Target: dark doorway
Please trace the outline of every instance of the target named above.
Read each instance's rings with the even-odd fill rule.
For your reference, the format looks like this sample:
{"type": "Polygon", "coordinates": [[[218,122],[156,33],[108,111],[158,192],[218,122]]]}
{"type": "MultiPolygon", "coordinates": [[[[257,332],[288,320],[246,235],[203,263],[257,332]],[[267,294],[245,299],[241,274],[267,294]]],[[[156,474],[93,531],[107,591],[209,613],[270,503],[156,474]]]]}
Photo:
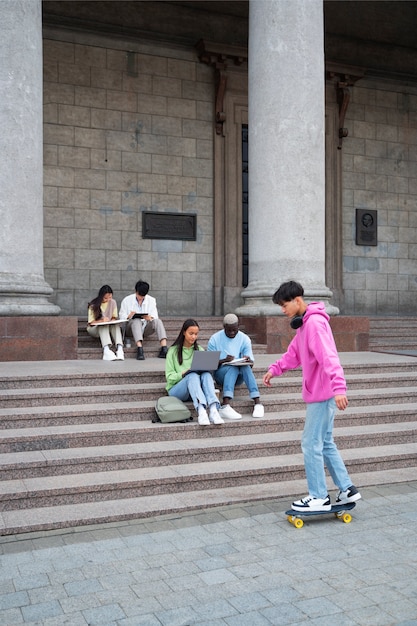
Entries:
{"type": "Polygon", "coordinates": [[[248,125],[242,125],[242,286],[247,287],[249,280],[249,232],[248,213],[249,209],[248,204],[249,200],[248,195],[248,125]]]}

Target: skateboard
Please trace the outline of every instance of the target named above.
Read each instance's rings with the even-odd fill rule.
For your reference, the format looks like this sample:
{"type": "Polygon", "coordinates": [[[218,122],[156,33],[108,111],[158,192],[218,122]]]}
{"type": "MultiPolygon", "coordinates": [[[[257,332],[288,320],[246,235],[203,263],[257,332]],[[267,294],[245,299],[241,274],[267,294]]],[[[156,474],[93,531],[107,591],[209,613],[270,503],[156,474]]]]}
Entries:
{"type": "Polygon", "coordinates": [[[349,503],[332,505],[331,509],[327,511],[298,511],[291,509],[286,511],[284,515],[287,515],[287,520],[297,528],[302,528],[304,524],[302,517],[306,517],[313,516],[331,514],[345,523],[351,523],[352,517],[348,511],[352,510],[356,505],[355,501],[354,503],[349,503]]]}

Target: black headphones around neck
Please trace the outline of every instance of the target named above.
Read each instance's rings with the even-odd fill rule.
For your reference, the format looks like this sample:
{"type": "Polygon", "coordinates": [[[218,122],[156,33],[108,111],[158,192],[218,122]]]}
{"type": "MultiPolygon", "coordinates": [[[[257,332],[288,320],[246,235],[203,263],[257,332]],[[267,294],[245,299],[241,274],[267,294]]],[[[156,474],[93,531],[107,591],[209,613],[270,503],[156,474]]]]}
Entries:
{"type": "Polygon", "coordinates": [[[291,328],[295,330],[296,330],[302,326],[303,324],[303,318],[305,314],[305,312],[301,315],[296,315],[291,319],[290,324],[291,328]]]}

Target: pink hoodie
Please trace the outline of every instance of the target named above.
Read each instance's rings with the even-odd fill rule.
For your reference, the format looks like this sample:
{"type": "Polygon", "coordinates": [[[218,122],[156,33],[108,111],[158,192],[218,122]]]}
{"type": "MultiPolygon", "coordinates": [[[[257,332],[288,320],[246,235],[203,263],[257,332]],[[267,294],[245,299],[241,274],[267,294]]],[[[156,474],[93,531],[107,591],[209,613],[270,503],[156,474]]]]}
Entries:
{"type": "Polygon", "coordinates": [[[302,395],[304,401],[308,403],[325,401],[336,395],[346,395],[346,383],[329,322],[329,317],[322,302],[313,302],[308,304],[306,312],[303,318],[303,325],[298,329],[285,354],[268,368],[273,376],[279,376],[287,371],[301,366],[303,374],[302,395]]]}

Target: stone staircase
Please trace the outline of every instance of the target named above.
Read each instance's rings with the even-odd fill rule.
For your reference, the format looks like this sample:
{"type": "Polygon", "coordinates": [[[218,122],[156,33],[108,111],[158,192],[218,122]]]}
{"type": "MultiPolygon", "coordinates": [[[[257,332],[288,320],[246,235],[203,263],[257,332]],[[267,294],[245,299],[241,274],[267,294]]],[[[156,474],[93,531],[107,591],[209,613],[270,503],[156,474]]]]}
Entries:
{"type": "MultiPolygon", "coordinates": [[[[153,424],[155,400],[164,393],[164,361],[153,356],[140,363],[133,358],[120,362],[104,362],[99,358],[67,362],[3,364],[0,370],[0,534],[4,535],[145,517],[233,503],[305,494],[306,487],[300,441],[305,411],[300,392],[301,374],[296,371],[274,380],[272,389],[260,388],[266,412],[264,419],[251,418],[251,405],[245,389],[239,388],[233,405],[244,415],[243,421],[201,428],[196,421],[185,424],[153,424]]],[[[354,481],[359,486],[406,481],[416,474],[417,466],[417,359],[367,353],[343,353],[341,357],[349,387],[349,409],[337,415],[335,437],[354,481]]],[[[259,382],[274,356],[259,354],[254,369],[259,382]]]]}
{"type": "MultiPolygon", "coordinates": [[[[102,355],[102,350],[99,341],[91,337],[86,330],[86,317],[80,317],[78,320],[78,359],[100,359],[102,355]]],[[[206,347],[208,340],[212,334],[222,328],[222,317],[197,317],[196,320],[200,325],[199,341],[203,347],[206,347]]],[[[167,343],[168,347],[174,342],[180,330],[185,319],[184,317],[163,317],[164,326],[167,333],[167,343]]],[[[156,357],[159,353],[160,345],[154,333],[143,341],[145,357],[156,357]]],[[[136,358],[136,347],[134,346],[133,338],[129,337],[133,347],[125,348],[125,358],[136,358]]],[[[254,353],[266,353],[265,346],[257,345],[254,341],[253,346],[254,353]]],[[[240,330],[244,330],[243,325],[240,330]]]]}
{"type": "MultiPolygon", "coordinates": [[[[369,317],[369,351],[384,352],[404,353],[417,351],[417,317],[369,317]]],[[[100,359],[102,353],[99,341],[91,337],[86,331],[86,318],[80,317],[78,321],[78,359],[100,359]]],[[[199,317],[200,331],[199,339],[204,348],[211,334],[222,328],[222,317],[199,317]]],[[[182,317],[164,317],[163,321],[167,332],[169,346],[175,340],[184,320],[182,317]]],[[[157,356],[159,349],[159,343],[153,335],[143,342],[145,351],[149,356],[157,356]]],[[[254,354],[265,354],[266,350],[262,344],[256,344],[256,338],[252,338],[254,354]]],[[[130,358],[136,358],[136,347],[125,348],[125,357],[130,358]]]]}
{"type": "Polygon", "coordinates": [[[417,351],[417,317],[371,317],[369,320],[369,350],[384,352],[408,353],[417,351]]]}

